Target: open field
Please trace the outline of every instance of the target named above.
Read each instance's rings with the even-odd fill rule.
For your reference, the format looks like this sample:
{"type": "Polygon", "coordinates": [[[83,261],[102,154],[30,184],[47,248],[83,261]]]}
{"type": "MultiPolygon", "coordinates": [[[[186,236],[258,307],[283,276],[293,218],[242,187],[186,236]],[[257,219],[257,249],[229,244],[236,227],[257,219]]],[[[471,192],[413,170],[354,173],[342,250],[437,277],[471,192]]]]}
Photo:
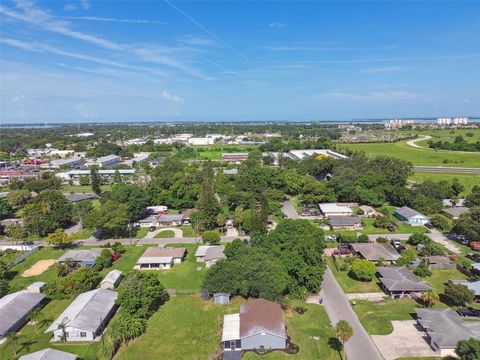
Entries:
{"type": "MultiPolygon", "coordinates": [[[[431,136],[433,141],[437,141],[440,140],[444,141],[453,142],[457,136],[462,136],[465,141],[473,143],[480,140],[480,129],[457,129],[453,130],[449,129],[435,130],[424,130],[416,129],[407,131],[407,133],[412,134],[417,134],[420,136],[424,136],[426,135],[431,136]],[[466,134],[471,134],[474,136],[469,136],[466,134]]],[[[428,140],[424,141],[421,141],[416,144],[428,147],[428,140]]]]}
{"type": "Polygon", "coordinates": [[[28,269],[24,271],[21,275],[23,277],[30,277],[40,275],[46,271],[51,266],[55,264],[55,260],[53,259],[45,259],[43,260],[39,260],[28,269]]]}
{"type": "Polygon", "coordinates": [[[349,276],[348,272],[344,272],[337,270],[332,257],[328,256],[327,258],[327,263],[333,274],[336,279],[345,293],[357,293],[378,292],[382,291],[377,283],[377,279],[375,278],[370,282],[365,282],[356,280],[349,276]]]}
{"type": "Polygon", "coordinates": [[[339,149],[349,149],[355,151],[364,151],[369,156],[378,156],[380,155],[389,156],[412,162],[413,165],[430,165],[456,167],[480,167],[480,153],[467,153],[439,150],[414,148],[407,145],[405,141],[401,141],[394,143],[382,143],[360,144],[341,144],[337,145],[339,149]]]}
{"type": "Polygon", "coordinates": [[[465,187],[465,191],[460,195],[464,195],[470,192],[472,187],[475,185],[480,185],[480,175],[476,175],[472,174],[471,175],[463,174],[434,173],[425,173],[415,172],[409,179],[416,182],[420,183],[426,180],[431,180],[437,182],[444,180],[451,182],[453,178],[457,178],[461,184],[465,187]]]}

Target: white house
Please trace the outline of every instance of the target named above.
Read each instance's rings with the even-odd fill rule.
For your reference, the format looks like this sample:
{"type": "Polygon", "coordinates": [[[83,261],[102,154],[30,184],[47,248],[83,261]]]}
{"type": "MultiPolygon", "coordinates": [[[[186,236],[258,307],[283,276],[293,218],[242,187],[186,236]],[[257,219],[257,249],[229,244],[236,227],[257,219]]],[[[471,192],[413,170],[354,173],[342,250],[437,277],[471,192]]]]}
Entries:
{"type": "Polygon", "coordinates": [[[183,262],[186,254],[186,248],[170,248],[148,247],[139,259],[133,269],[142,270],[156,270],[169,269],[176,264],[183,262]]]}
{"type": "Polygon", "coordinates": [[[350,216],[353,214],[353,210],[349,207],[345,206],[340,206],[335,203],[320,203],[319,206],[320,210],[325,217],[336,216],[350,216]]]}
{"type": "Polygon", "coordinates": [[[115,301],[117,297],[117,293],[111,290],[103,289],[95,289],[79,295],[55,321],[50,326],[44,333],[53,332],[53,341],[88,341],[94,341],[96,337],[101,335],[109,321],[116,311],[117,307],[115,301]]]}

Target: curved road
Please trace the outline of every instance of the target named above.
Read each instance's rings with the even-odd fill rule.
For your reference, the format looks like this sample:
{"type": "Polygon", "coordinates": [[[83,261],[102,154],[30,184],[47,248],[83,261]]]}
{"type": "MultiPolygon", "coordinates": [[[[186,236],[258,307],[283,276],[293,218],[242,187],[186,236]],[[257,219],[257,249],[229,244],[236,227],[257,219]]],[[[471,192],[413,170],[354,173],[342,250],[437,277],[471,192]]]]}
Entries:
{"type": "Polygon", "coordinates": [[[349,360],[382,360],[383,358],[370,336],[366,331],[352,308],[347,297],[335,279],[330,269],[327,266],[321,288],[320,296],[331,322],[334,324],[341,320],[346,320],[353,328],[353,337],[347,341],[345,345],[345,350],[349,360]]]}
{"type": "Polygon", "coordinates": [[[405,143],[409,146],[422,149],[428,149],[428,148],[415,144],[419,141],[426,140],[433,138],[432,137],[427,135],[413,140],[406,141],[408,142],[405,143]]]}

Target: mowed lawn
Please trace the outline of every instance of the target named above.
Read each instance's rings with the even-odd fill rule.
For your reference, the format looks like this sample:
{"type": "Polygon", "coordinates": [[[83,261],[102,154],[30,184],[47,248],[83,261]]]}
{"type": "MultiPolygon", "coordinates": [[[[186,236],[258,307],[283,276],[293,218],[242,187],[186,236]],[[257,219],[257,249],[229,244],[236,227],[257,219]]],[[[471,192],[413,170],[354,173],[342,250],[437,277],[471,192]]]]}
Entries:
{"type": "Polygon", "coordinates": [[[423,166],[430,165],[457,167],[480,167],[480,153],[466,153],[449,151],[445,151],[429,149],[421,149],[408,146],[404,140],[396,143],[379,143],[357,144],[339,144],[338,149],[349,149],[355,151],[364,151],[369,156],[376,156],[383,155],[393,157],[412,162],[413,165],[423,166]]]}
{"type": "MultiPolygon", "coordinates": [[[[212,300],[204,301],[197,296],[177,296],[172,298],[156,313],[149,320],[147,332],[127,346],[120,349],[116,359],[120,360],[135,359],[141,352],[143,360],[158,359],[160,354],[162,359],[206,359],[210,359],[220,352],[221,327],[224,314],[239,312],[240,305],[244,300],[236,297],[229,305],[215,305],[212,300]]],[[[292,310],[283,313],[291,340],[300,347],[300,352],[294,356],[279,352],[273,352],[266,356],[260,357],[252,353],[248,353],[242,358],[248,360],[264,358],[269,360],[284,359],[296,359],[303,360],[316,359],[335,360],[340,359],[337,353],[328,346],[328,339],[334,336],[326,313],[320,305],[302,304],[307,310],[302,316],[292,310]]],[[[294,302],[292,306],[301,305],[294,302]]]]}
{"type": "Polygon", "coordinates": [[[356,293],[379,292],[383,291],[379,287],[377,278],[375,277],[372,281],[368,282],[360,281],[356,280],[349,275],[347,271],[343,272],[342,271],[338,271],[334,263],[333,258],[329,256],[330,257],[326,257],[327,263],[333,274],[336,279],[345,293],[356,293]]]}
{"type": "Polygon", "coordinates": [[[376,302],[372,302],[364,300],[355,300],[355,304],[353,308],[363,326],[364,326],[368,333],[372,335],[385,335],[390,334],[393,330],[391,322],[393,320],[412,320],[416,309],[421,307],[420,305],[410,298],[403,298],[401,299],[387,299],[384,301],[376,302]]]}
{"type": "Polygon", "coordinates": [[[437,182],[444,180],[451,182],[453,178],[457,178],[461,184],[465,187],[465,189],[461,196],[464,196],[470,192],[473,186],[477,185],[478,187],[480,184],[480,175],[470,174],[459,174],[437,173],[425,173],[415,172],[409,179],[415,182],[420,183],[426,180],[431,180],[437,182]]]}

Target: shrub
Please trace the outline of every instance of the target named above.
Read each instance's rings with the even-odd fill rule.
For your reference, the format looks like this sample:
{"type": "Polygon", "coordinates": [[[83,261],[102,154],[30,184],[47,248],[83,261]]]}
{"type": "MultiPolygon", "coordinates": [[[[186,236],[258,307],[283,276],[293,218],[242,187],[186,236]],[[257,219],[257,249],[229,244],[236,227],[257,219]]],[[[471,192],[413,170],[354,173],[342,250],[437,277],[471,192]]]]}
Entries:
{"type": "Polygon", "coordinates": [[[66,260],[66,261],[62,263],[58,263],[56,267],[57,267],[57,276],[60,277],[64,277],[71,273],[79,267],[80,265],[72,260],[66,260]]]}
{"type": "Polygon", "coordinates": [[[47,292],[50,297],[61,299],[67,299],[78,294],[92,290],[97,286],[101,279],[101,278],[95,268],[81,267],[79,270],[72,273],[67,276],[57,279],[47,287],[47,292]]]}
{"type": "Polygon", "coordinates": [[[441,214],[436,214],[431,216],[430,220],[432,224],[433,225],[437,228],[443,231],[445,231],[450,230],[452,226],[452,222],[445,216],[441,214]]]}
{"type": "Polygon", "coordinates": [[[211,245],[216,245],[220,243],[221,237],[220,239],[220,235],[217,231],[211,230],[213,231],[205,231],[202,235],[202,241],[211,245]]]}
{"type": "Polygon", "coordinates": [[[422,278],[427,277],[432,275],[432,273],[430,269],[429,270],[428,262],[424,259],[423,259],[414,271],[415,275],[422,277],[422,278]]]}
{"type": "Polygon", "coordinates": [[[367,243],[369,242],[369,238],[367,234],[361,234],[359,237],[358,235],[357,242],[362,243],[367,243]]]}
{"type": "Polygon", "coordinates": [[[408,243],[414,246],[416,246],[421,243],[422,244],[424,244],[431,241],[427,236],[423,234],[415,233],[416,234],[412,234],[408,239],[408,243]]]}
{"type": "Polygon", "coordinates": [[[100,271],[105,268],[108,268],[113,264],[112,255],[109,249],[103,249],[100,255],[96,260],[95,268],[99,271],[100,271]]]}
{"type": "Polygon", "coordinates": [[[416,259],[417,255],[416,251],[412,249],[406,249],[401,253],[401,257],[397,260],[396,264],[399,266],[402,266],[410,264],[410,263],[416,259]]]}
{"type": "Polygon", "coordinates": [[[472,337],[467,340],[462,340],[458,342],[457,346],[455,351],[461,360],[473,360],[480,359],[480,340],[472,337]]]}
{"type": "Polygon", "coordinates": [[[389,242],[389,240],[388,239],[383,237],[380,237],[376,239],[377,244],[378,243],[382,243],[384,244],[389,242]]]}
{"type": "Polygon", "coordinates": [[[460,306],[465,306],[473,301],[475,296],[473,291],[468,288],[464,285],[460,284],[455,284],[450,281],[446,285],[444,293],[455,305],[460,306]]]}
{"type": "Polygon", "coordinates": [[[376,271],[376,268],[374,264],[367,260],[357,259],[355,260],[354,260],[351,267],[351,271],[352,273],[357,279],[365,281],[371,281],[375,275],[376,271]]]}
{"type": "Polygon", "coordinates": [[[376,216],[374,220],[373,225],[374,227],[384,229],[388,227],[391,223],[390,219],[386,216],[376,216]]]}

